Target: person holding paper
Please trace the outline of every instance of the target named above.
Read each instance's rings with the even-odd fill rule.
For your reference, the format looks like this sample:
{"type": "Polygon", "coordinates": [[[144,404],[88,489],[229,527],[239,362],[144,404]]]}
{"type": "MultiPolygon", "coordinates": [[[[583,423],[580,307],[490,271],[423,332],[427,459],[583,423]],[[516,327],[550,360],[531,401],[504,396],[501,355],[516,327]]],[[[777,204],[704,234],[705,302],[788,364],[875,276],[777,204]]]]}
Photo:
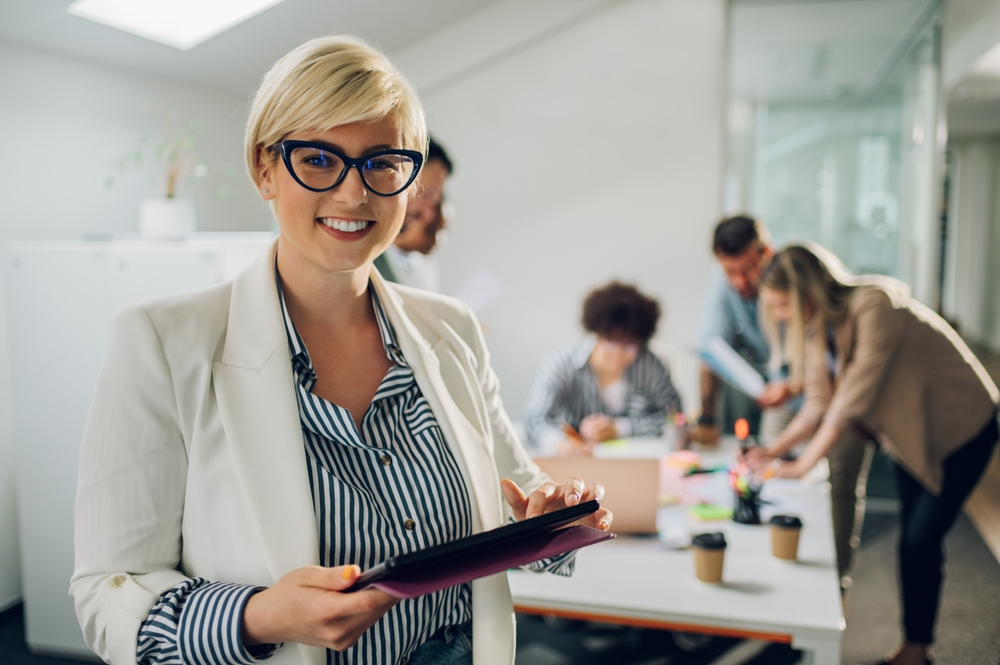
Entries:
{"type": "Polygon", "coordinates": [[[978,360],[954,330],[937,314],[911,297],[905,284],[880,276],[852,277],[830,253],[816,246],[791,246],[779,252],[761,278],[761,299],[772,345],[782,345],[790,364],[790,380],[804,382],[807,400],[798,415],[768,448],[750,450],[749,461],[757,466],[769,464],[800,441],[812,440],[796,461],[779,463],[778,476],[799,478],[823,457],[836,450],[845,431],[856,428],[875,438],[895,463],[897,484],[902,504],[899,562],[905,641],[881,662],[896,665],[922,665],[928,661],[942,579],[942,542],[991,457],[998,438],[997,405],[1000,393],[978,360]],[[786,327],[783,341],[775,332],[778,323],[786,327]]]}
{"type": "MultiPolygon", "coordinates": [[[[770,379],[756,401],[727,383],[723,385],[709,367],[703,366],[701,374],[702,409],[692,433],[694,441],[713,442],[718,439],[720,422],[729,430],[737,418],[746,418],[756,433],[755,424],[759,422],[759,440],[766,444],[777,438],[802,405],[801,387],[789,381],[780,345],[775,346],[768,340],[758,315],[759,288],[762,273],[770,266],[774,252],[770,245],[769,232],[761,222],[744,214],[723,220],[715,227],[713,250],[720,266],[713,276],[700,333],[703,348],[724,342],[745,360],[752,370],[770,379]],[[722,392],[725,412],[716,412],[716,396],[722,392]]],[[[843,588],[849,587],[851,562],[859,541],[866,484],[873,452],[869,437],[852,429],[843,433],[843,440],[829,457],[832,512],[839,574],[843,588]]]]}
{"type": "Polygon", "coordinates": [[[722,220],[716,227],[713,238],[713,252],[719,264],[712,274],[698,339],[702,346],[721,340],[741,356],[752,369],[771,380],[760,396],[749,396],[721,379],[706,363],[701,370],[701,410],[692,432],[694,441],[713,443],[719,439],[721,429],[730,432],[736,420],[744,418],[751,424],[751,432],[767,439],[777,433],[790,418],[781,408],[791,394],[779,367],[775,372],[769,371],[770,349],[758,321],[758,290],[760,275],[769,263],[773,254],[767,228],[760,222],[748,216],[739,215],[722,220]],[[775,409],[765,421],[761,432],[761,406],[775,409]],[[722,402],[719,406],[717,398],[721,393],[722,402]]]}
{"type": "Polygon", "coordinates": [[[660,316],[660,304],[630,285],[613,282],[591,292],[584,301],[582,323],[589,335],[583,340],[555,351],[545,359],[530,389],[524,414],[527,437],[536,454],[543,456],[592,454],[593,447],[601,442],[627,436],[661,436],[670,412],[682,412],[681,400],[671,381],[669,371],[648,347],[660,316]]]}
{"type": "MultiPolygon", "coordinates": [[[[493,575],[404,601],[371,587],[345,594],[362,571],[395,557],[603,496],[603,487],[576,478],[556,487],[531,461],[513,432],[478,322],[466,306],[446,296],[386,283],[371,265],[400,232],[411,187],[425,159],[427,136],[423,110],[412,88],[385,56],[357,39],[337,35],[307,42],[280,59],[265,76],[252,103],[244,139],[249,176],[277,219],[280,232],[271,248],[233,281],[206,290],[127,306],[111,326],[109,351],[97,385],[80,453],[74,571],[70,588],[86,643],[104,660],[117,665],[187,663],[219,665],[267,659],[283,664],[381,663],[510,665],[514,657],[514,614],[505,574],[493,575]]],[[[536,562],[535,567],[568,575],[572,556],[536,562]]],[[[607,531],[613,516],[601,508],[582,522],[607,531]]]]}
{"type": "Polygon", "coordinates": [[[438,235],[446,226],[446,203],[444,199],[444,187],[454,168],[452,160],[442,146],[430,137],[427,157],[415,186],[414,194],[409,198],[404,222],[399,234],[382,255],[377,258],[374,264],[384,279],[413,287],[440,292],[440,282],[437,262],[432,253],[437,246],[438,235]]]}

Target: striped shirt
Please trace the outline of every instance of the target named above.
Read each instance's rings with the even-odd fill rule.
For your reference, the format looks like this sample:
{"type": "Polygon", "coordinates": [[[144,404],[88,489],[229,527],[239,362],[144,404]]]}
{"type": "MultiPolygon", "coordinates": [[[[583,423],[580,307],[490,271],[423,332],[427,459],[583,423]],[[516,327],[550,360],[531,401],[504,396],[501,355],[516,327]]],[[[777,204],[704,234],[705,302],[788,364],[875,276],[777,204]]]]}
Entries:
{"type": "MultiPolygon", "coordinates": [[[[392,363],[358,429],[349,411],[311,393],[317,379],[309,354],[287,311],[279,282],[278,288],[289,343],[310,483],[319,536],[321,566],[357,564],[365,570],[389,558],[472,534],[471,509],[468,490],[458,466],[396,340],[394,332],[373,289],[369,290],[386,354],[392,363]]],[[[193,578],[166,592],[140,628],[137,656],[141,665],[223,665],[252,663],[274,654],[276,645],[248,649],[242,646],[240,628],[246,600],[261,588],[193,578]]],[[[437,630],[471,620],[471,585],[467,583],[396,604],[346,652],[327,651],[327,664],[401,663],[437,630]]],[[[573,571],[574,557],[568,554],[527,567],[567,575],[573,571]]]]}
{"type": "Polygon", "coordinates": [[[669,411],[682,412],[681,399],[671,381],[669,372],[662,362],[647,348],[643,348],[624,374],[625,393],[621,408],[613,408],[602,398],[601,389],[588,361],[598,338],[592,335],[579,342],[556,350],[545,359],[529,391],[524,416],[527,437],[538,453],[552,455],[564,435],[561,428],[565,422],[578,430],[584,418],[592,414],[601,414],[614,418],[620,436],[662,436],[669,411]]]}

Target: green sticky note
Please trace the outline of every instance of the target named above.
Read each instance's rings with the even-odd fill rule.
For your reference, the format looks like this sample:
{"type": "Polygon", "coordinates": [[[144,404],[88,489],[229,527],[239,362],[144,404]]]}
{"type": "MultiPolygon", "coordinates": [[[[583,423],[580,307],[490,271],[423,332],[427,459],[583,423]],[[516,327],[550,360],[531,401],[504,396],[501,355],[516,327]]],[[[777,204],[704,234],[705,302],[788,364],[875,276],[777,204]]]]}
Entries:
{"type": "Polygon", "coordinates": [[[613,447],[627,447],[629,444],[628,440],[619,438],[620,439],[613,439],[602,442],[604,446],[613,447]]]}
{"type": "Polygon", "coordinates": [[[708,504],[698,504],[690,508],[689,513],[694,519],[701,521],[711,521],[726,520],[732,518],[733,510],[731,507],[708,504]]]}

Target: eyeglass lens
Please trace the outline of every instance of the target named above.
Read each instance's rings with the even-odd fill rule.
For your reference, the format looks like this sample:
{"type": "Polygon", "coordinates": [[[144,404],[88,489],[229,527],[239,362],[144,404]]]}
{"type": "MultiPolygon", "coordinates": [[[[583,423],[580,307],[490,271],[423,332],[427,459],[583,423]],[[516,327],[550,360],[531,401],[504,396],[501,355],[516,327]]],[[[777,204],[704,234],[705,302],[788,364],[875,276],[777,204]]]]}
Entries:
{"type": "MultiPolygon", "coordinates": [[[[345,166],[343,159],[334,153],[315,147],[301,146],[291,150],[290,161],[295,174],[306,186],[316,189],[327,189],[334,185],[344,172],[345,166]]],[[[392,194],[403,188],[410,180],[415,168],[415,162],[408,156],[395,154],[380,154],[366,160],[361,167],[362,177],[369,188],[379,194],[392,194]]]]}

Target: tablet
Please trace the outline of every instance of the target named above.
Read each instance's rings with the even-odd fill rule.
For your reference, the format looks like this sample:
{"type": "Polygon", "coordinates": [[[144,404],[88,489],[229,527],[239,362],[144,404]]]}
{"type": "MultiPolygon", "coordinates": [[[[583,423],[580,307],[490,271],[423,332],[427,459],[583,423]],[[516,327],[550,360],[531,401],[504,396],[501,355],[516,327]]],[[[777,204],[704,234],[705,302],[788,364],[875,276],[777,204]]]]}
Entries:
{"type": "Polygon", "coordinates": [[[553,556],[614,537],[611,533],[583,526],[565,526],[597,511],[600,505],[597,499],[429,548],[392,558],[364,572],[346,592],[353,592],[373,585],[400,597],[413,597],[553,556]]]}

